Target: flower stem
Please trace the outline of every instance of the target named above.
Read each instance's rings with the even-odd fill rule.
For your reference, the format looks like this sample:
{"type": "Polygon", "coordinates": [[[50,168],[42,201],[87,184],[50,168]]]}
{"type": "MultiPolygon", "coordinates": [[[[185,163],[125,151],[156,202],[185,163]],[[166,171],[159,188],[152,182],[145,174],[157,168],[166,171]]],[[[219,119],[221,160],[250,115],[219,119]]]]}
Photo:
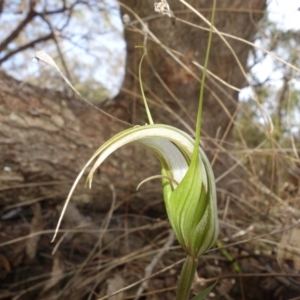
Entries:
{"type": "Polygon", "coordinates": [[[176,300],[188,300],[189,295],[193,280],[195,275],[198,259],[188,255],[183,265],[178,285],[177,290],[176,296],[176,300]]]}
{"type": "Polygon", "coordinates": [[[141,74],[142,72],[142,63],[144,58],[147,54],[147,48],[145,47],[140,46],[136,46],[136,48],[143,48],[144,50],[144,52],[140,61],[139,66],[139,79],[140,87],[144,104],[146,112],[148,118],[149,124],[154,124],[147,102],[143,87],[141,74]]]}
{"type": "Polygon", "coordinates": [[[205,82],[207,70],[209,59],[211,47],[213,31],[213,27],[215,15],[216,5],[216,0],[213,0],[212,12],[210,28],[208,39],[208,43],[207,46],[205,59],[202,76],[200,88],[199,101],[199,103],[197,115],[196,130],[195,143],[195,148],[194,152],[196,152],[195,155],[196,156],[198,155],[200,138],[201,129],[202,117],[202,111],[204,94],[205,82]]]}

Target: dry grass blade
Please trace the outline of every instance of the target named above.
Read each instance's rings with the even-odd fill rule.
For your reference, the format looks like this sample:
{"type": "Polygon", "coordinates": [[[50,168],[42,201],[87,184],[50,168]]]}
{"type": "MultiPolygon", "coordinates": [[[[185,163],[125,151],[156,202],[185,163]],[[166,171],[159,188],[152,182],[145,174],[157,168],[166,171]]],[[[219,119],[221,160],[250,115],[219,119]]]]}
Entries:
{"type": "Polygon", "coordinates": [[[53,59],[47,54],[43,51],[38,49],[35,53],[35,57],[37,60],[42,62],[54,68],[60,75],[71,89],[85,102],[96,110],[100,112],[106,116],[116,121],[128,126],[131,126],[131,124],[121,120],[109,114],[103,110],[93,104],[80,94],[78,91],[61,71],[53,59]]]}
{"type": "MultiPolygon", "coordinates": [[[[153,271],[154,268],[160,260],[166,251],[168,251],[169,247],[173,244],[175,236],[173,231],[170,231],[169,237],[168,238],[166,242],[163,246],[159,253],[152,259],[150,264],[145,268],[145,271],[144,278],[149,278],[149,277],[153,271]]],[[[144,290],[147,286],[148,285],[148,281],[144,281],[139,288],[136,294],[136,296],[135,300],[138,300],[139,298],[142,294],[144,290]]]]}

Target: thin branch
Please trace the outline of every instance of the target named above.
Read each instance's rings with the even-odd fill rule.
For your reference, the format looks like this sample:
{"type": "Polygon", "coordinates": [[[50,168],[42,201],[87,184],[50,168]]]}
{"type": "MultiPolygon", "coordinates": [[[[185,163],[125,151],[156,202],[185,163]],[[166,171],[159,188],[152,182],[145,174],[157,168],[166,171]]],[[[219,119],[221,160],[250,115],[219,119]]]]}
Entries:
{"type": "MultiPolygon", "coordinates": [[[[57,50],[59,56],[63,67],[65,71],[66,75],[68,79],[71,83],[73,82],[70,71],[69,70],[60,46],[57,38],[58,32],[55,28],[54,29],[49,19],[46,15],[43,15],[42,18],[47,24],[52,34],[57,50]]],[[[69,17],[68,18],[69,20],[69,17]]]]}
{"type": "Polygon", "coordinates": [[[1,52],[6,49],[9,44],[15,39],[16,39],[28,23],[36,16],[37,16],[37,12],[33,10],[30,10],[25,18],[11,33],[0,45],[0,52],[1,52]]]}
{"type": "MultiPolygon", "coordinates": [[[[25,18],[10,34],[0,45],[0,52],[4,51],[11,42],[16,39],[19,35],[24,29],[28,23],[29,23],[37,16],[47,15],[51,15],[65,12],[67,10],[72,10],[76,4],[80,3],[80,1],[74,3],[69,9],[66,5],[66,3],[67,2],[63,1],[63,5],[60,9],[49,11],[45,11],[41,13],[38,12],[34,10],[36,1],[31,1],[30,4],[30,9],[26,17],[25,18]]],[[[1,59],[1,63],[11,57],[10,53],[13,53],[13,55],[27,48],[29,47],[27,47],[21,49],[17,51],[15,50],[6,55],[1,59]]]]}
{"type": "Polygon", "coordinates": [[[53,33],[51,33],[43,37],[39,38],[24,45],[12,51],[7,54],[2,58],[0,60],[0,65],[14,55],[20,52],[26,50],[24,49],[32,48],[37,44],[43,42],[44,42],[50,39],[53,39],[53,33]]]}

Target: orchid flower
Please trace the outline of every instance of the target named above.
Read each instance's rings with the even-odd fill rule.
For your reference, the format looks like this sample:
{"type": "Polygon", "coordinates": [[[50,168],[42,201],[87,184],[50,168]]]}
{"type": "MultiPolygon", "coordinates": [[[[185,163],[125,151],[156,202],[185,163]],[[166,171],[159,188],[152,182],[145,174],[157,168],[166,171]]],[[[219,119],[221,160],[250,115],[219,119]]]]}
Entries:
{"type": "Polygon", "coordinates": [[[213,172],[206,156],[201,147],[196,162],[192,161],[192,157],[195,141],[186,133],[174,127],[163,125],[150,124],[152,125],[139,126],[122,131],[103,144],[94,154],[81,171],[74,183],[68,197],[58,224],[59,226],[68,203],[77,184],[85,171],[90,165],[95,160],[87,178],[87,184],[91,187],[93,176],[96,170],[108,156],[121,147],[129,143],[133,142],[137,143],[151,151],[160,160],[162,176],[164,200],[169,220],[179,242],[186,253],[195,258],[199,257],[203,253],[207,250],[215,243],[218,233],[218,222],[216,202],[216,195],[213,172]]]}
{"type": "MultiPolygon", "coordinates": [[[[65,204],[56,229],[58,229],[62,220],[64,213],[76,186],[87,168],[94,162],[87,178],[87,183],[91,189],[93,176],[96,170],[104,161],[108,156],[121,147],[132,142],[139,144],[149,150],[159,159],[161,166],[161,176],[154,176],[144,180],[141,184],[147,180],[157,177],[162,177],[163,193],[167,213],[170,223],[181,246],[187,255],[178,285],[177,296],[177,300],[187,299],[193,280],[197,265],[198,257],[210,248],[216,241],[219,232],[217,209],[215,182],[213,173],[207,157],[200,147],[195,147],[195,140],[186,133],[174,127],[160,124],[149,124],[151,125],[139,126],[122,131],[107,141],[97,150],[86,164],[77,177],[71,189],[65,204]]],[[[203,297],[196,299],[205,299],[203,297]]]]}

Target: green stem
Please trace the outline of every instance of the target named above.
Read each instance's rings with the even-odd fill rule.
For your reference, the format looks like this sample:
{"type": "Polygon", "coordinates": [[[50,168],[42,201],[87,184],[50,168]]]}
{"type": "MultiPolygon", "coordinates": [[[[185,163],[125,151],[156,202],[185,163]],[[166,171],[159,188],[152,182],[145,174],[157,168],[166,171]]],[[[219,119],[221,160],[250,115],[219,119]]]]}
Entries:
{"type": "Polygon", "coordinates": [[[149,123],[150,124],[154,124],[147,102],[144,92],[142,81],[141,73],[142,65],[143,60],[147,53],[147,49],[144,47],[140,46],[136,46],[136,48],[143,48],[144,50],[144,52],[139,64],[139,79],[140,87],[145,108],[149,123]]]}
{"type": "Polygon", "coordinates": [[[206,51],[206,55],[204,65],[201,82],[200,88],[199,103],[197,115],[196,131],[195,144],[194,152],[197,152],[193,155],[198,156],[199,147],[198,147],[200,140],[201,129],[202,119],[202,112],[204,93],[206,74],[206,72],[208,65],[210,53],[212,39],[213,31],[213,27],[215,15],[216,5],[216,0],[213,0],[213,3],[211,21],[209,35],[208,39],[208,43],[206,51]]]}
{"type": "Polygon", "coordinates": [[[198,259],[188,255],[184,263],[181,273],[177,289],[176,298],[176,300],[187,300],[189,296],[191,287],[192,285],[196,270],[198,259]]]}

